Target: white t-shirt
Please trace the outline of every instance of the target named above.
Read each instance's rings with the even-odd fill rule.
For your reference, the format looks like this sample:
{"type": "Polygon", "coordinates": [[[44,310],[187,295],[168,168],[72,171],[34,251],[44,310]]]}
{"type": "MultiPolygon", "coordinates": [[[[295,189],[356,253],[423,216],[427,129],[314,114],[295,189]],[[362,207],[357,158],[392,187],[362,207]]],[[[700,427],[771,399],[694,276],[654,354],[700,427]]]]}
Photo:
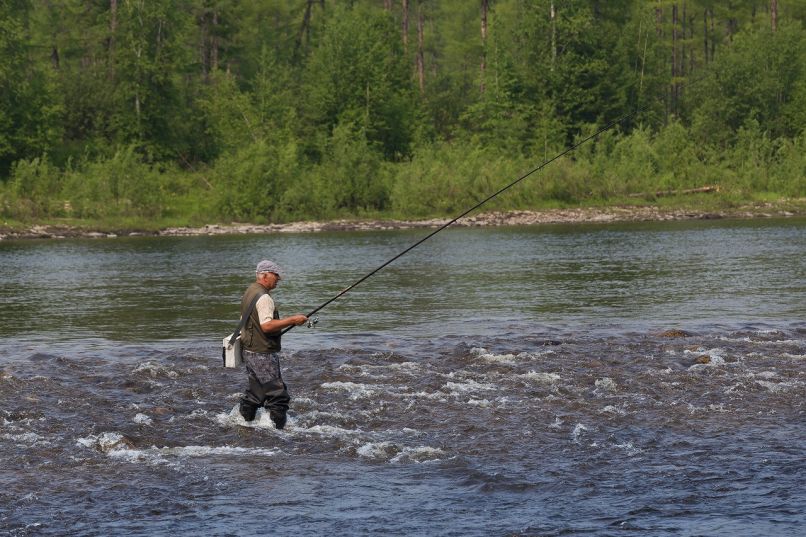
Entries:
{"type": "Polygon", "coordinates": [[[268,294],[263,294],[258,300],[255,307],[258,314],[260,324],[262,324],[273,319],[273,314],[275,307],[272,297],[268,294]]]}

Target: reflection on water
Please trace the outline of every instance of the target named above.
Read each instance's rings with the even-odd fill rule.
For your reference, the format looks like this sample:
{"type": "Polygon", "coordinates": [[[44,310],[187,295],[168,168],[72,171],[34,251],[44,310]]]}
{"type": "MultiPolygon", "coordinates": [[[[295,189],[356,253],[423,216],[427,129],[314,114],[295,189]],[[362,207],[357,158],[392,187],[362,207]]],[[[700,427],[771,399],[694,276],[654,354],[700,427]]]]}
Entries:
{"type": "Polygon", "coordinates": [[[276,293],[283,314],[313,308],[417,240],[423,232],[341,233],[267,236],[0,242],[0,533],[15,535],[90,535],[251,534],[258,527],[299,535],[615,535],[627,530],[648,535],[800,535],[805,524],[806,428],[806,223],[802,220],[447,230],[324,310],[318,329],[297,328],[284,338],[284,376],[293,397],[288,429],[277,432],[265,417],[248,426],[234,411],[245,374],[220,367],[220,338],[235,327],[239,299],[260,257],[274,258],[289,272],[276,293]]]}
{"type": "MultiPolygon", "coordinates": [[[[801,219],[780,221],[681,223],[446,230],[351,291],[321,313],[323,330],[339,335],[358,331],[414,330],[429,336],[447,333],[496,333],[503,327],[521,323],[629,325],[638,322],[674,324],[803,318],[806,292],[806,227],[801,219]]],[[[237,315],[237,303],[258,259],[266,257],[278,260],[289,274],[275,293],[284,313],[308,312],[423,236],[421,231],[181,238],[143,238],[0,243],[1,335],[12,336],[28,326],[42,327],[31,336],[57,340],[98,336],[122,342],[193,337],[206,338],[229,329],[237,315]]]]}

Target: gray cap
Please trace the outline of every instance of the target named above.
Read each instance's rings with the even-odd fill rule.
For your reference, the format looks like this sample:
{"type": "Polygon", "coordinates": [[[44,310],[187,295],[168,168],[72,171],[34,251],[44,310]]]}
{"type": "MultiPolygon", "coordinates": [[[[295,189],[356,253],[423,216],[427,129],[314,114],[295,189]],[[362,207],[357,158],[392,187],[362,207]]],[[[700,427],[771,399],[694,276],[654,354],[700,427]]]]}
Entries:
{"type": "Polygon", "coordinates": [[[277,264],[272,261],[268,260],[262,260],[257,264],[256,271],[257,274],[268,272],[274,273],[282,277],[282,272],[281,268],[277,264]]]}

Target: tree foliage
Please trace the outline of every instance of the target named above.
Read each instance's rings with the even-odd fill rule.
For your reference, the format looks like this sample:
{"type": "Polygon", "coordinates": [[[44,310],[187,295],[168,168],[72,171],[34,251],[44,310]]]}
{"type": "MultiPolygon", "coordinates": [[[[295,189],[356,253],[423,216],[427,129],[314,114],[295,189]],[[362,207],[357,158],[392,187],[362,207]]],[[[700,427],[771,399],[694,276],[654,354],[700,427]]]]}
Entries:
{"type": "Polygon", "coordinates": [[[806,122],[806,5],[805,1],[617,0],[491,0],[485,3],[460,0],[410,0],[406,2],[303,0],[50,0],[46,2],[7,0],[0,5],[0,212],[19,218],[128,216],[268,220],[332,217],[374,213],[409,215],[445,214],[474,201],[624,114],[636,112],[612,130],[497,203],[499,207],[527,207],[542,203],[570,203],[714,183],[747,195],[757,191],[804,196],[803,148],[806,122]]]}

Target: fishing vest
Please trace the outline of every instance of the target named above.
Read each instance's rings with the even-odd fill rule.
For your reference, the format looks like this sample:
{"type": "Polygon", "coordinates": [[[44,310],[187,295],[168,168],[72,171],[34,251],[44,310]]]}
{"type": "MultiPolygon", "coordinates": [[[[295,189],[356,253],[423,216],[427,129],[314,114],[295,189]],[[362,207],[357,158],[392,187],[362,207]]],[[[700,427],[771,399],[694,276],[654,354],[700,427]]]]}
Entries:
{"type": "MultiPolygon", "coordinates": [[[[265,334],[261,328],[257,308],[254,308],[250,314],[244,327],[241,331],[241,344],[244,349],[254,352],[264,353],[281,351],[281,330],[265,334]]],[[[241,316],[243,316],[245,309],[249,307],[255,297],[260,294],[268,294],[265,288],[260,284],[255,282],[247,289],[242,298],[241,309],[241,316]]],[[[276,306],[273,312],[273,319],[279,319],[279,313],[276,306]]]]}

